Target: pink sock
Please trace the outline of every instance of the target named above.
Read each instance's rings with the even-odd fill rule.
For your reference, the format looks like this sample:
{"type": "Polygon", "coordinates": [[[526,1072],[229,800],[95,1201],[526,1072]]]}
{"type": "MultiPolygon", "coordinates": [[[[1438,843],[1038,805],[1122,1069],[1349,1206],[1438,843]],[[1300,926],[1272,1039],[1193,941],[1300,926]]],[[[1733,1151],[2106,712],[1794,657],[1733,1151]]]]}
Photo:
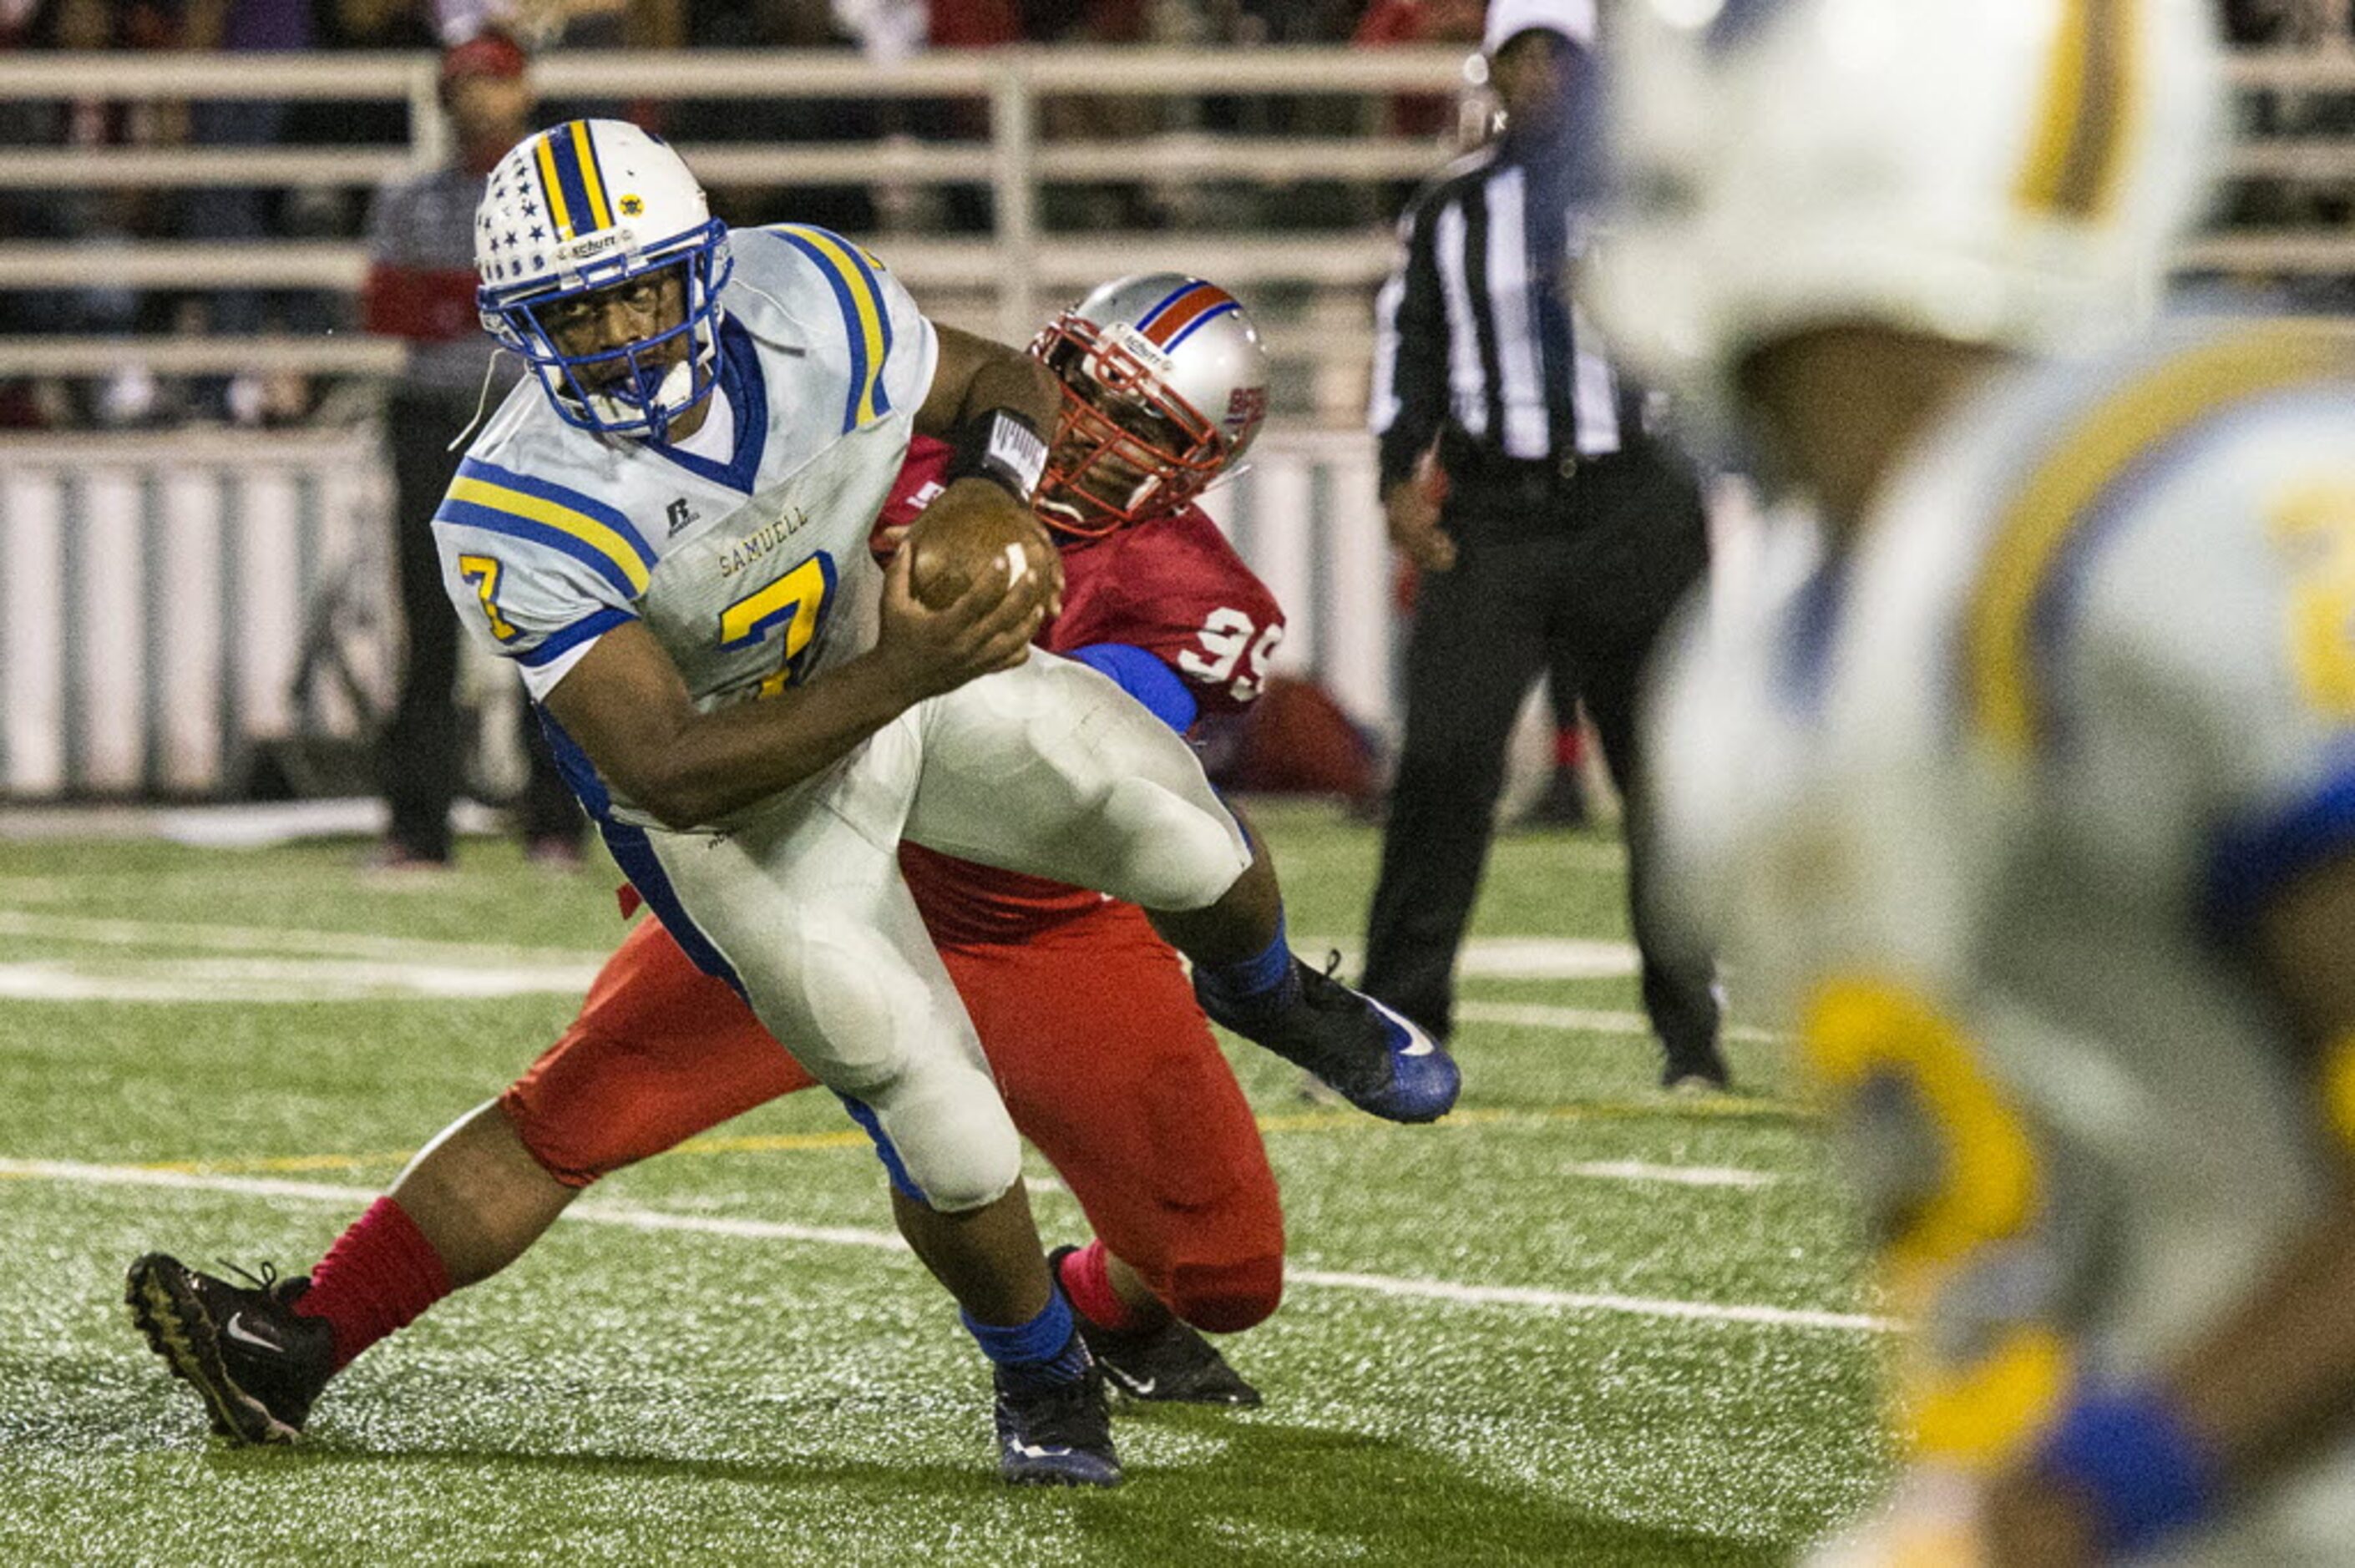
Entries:
{"type": "Polygon", "coordinates": [[[298,1314],[325,1319],[333,1327],[338,1372],[372,1344],[410,1322],[452,1291],[442,1260],[415,1223],[393,1199],[381,1197],[337,1239],[311,1274],[311,1287],[293,1307],[298,1314]]]}
{"type": "Polygon", "coordinates": [[[1138,1315],[1119,1296],[1109,1277],[1110,1254],[1099,1238],[1061,1259],[1059,1282],[1074,1308],[1098,1327],[1117,1331],[1141,1327],[1138,1315]]]}

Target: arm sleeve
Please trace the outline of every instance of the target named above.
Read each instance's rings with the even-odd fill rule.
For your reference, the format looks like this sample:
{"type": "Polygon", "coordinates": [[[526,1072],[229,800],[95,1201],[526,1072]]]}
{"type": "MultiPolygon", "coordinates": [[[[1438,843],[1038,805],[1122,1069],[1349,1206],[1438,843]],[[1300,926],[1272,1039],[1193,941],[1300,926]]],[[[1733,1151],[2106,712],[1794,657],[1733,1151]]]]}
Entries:
{"type": "Polygon", "coordinates": [[[1195,696],[1177,673],[1152,654],[1130,644],[1099,643],[1075,650],[1070,657],[1107,675],[1164,723],[1181,735],[1190,727],[1199,711],[1195,696]]]}
{"type": "Polygon", "coordinates": [[[1376,349],[1369,425],[1380,440],[1380,485],[1383,491],[1412,474],[1415,464],[1438,434],[1446,409],[1447,321],[1430,222],[1433,202],[1427,198],[1412,207],[1401,222],[1401,260],[1378,297],[1376,349]]]}

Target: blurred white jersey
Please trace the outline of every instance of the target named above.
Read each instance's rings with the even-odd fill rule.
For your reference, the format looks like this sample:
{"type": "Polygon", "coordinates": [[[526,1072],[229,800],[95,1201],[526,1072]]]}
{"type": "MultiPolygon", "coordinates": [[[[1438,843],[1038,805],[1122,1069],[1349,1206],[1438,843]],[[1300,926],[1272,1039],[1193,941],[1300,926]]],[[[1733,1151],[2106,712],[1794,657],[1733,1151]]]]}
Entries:
{"type": "MultiPolygon", "coordinates": [[[[721,292],[719,397],[732,424],[732,450],[717,455],[588,432],[560,419],[535,379],[519,384],[473,445],[435,520],[446,585],[464,620],[498,652],[517,662],[537,695],[543,694],[605,630],[642,619],[679,668],[698,705],[706,710],[802,680],[872,645],[882,576],[868,547],[875,518],[899,473],[938,355],[937,337],[902,286],[866,252],[821,228],[783,226],[732,233],[733,275],[721,292]]],[[[618,799],[611,808],[622,820],[644,821],[618,799]]]]}
{"type": "MultiPolygon", "coordinates": [[[[2323,1189],[2333,1157],[2322,1109],[2235,954],[2251,917],[2288,878],[2355,845],[2355,361],[2346,338],[2275,325],[2169,342],[2104,365],[2041,371],[1997,388],[1908,463],[1846,565],[1828,568],[1805,526],[1777,532],[1754,612],[1695,628],[1663,672],[1652,748],[1673,895],[1722,943],[1740,985],[1798,1026],[1806,1063],[1837,1111],[1900,1309],[1921,1323],[1905,1360],[1905,1416],[1925,1460],[1972,1467],[1999,1462],[2038,1434],[2081,1372],[2147,1372],[2250,1287],[2323,1189]]],[[[2355,1534],[2355,1472],[2345,1449],[2195,1549],[2230,1562],[2343,1561],[2355,1534]]]]}

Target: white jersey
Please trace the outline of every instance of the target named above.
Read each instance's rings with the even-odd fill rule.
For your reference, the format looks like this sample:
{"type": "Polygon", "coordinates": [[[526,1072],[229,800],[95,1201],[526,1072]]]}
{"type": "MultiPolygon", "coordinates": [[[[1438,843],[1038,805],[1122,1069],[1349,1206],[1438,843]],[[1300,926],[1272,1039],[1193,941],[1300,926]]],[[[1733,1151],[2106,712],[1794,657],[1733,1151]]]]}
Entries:
{"type": "MultiPolygon", "coordinates": [[[[434,521],[447,588],[467,625],[522,669],[536,695],[544,695],[600,634],[631,620],[642,620],[677,665],[698,708],[708,710],[804,680],[870,647],[877,636],[881,574],[868,549],[870,528],[899,472],[938,357],[937,337],[901,285],[869,255],[822,228],[783,225],[732,232],[733,274],[720,294],[719,390],[734,428],[732,454],[716,458],[637,440],[600,436],[564,422],[535,379],[518,386],[471,448],[434,521]]],[[[574,779],[591,807],[639,824],[648,820],[585,775],[574,779]]]]}
{"type": "MultiPolygon", "coordinates": [[[[2253,916],[2285,882],[2355,842],[2355,360],[2342,337],[2272,325],[2146,348],[2122,363],[2036,373],[1998,389],[1906,466],[1845,565],[1828,567],[1803,525],[1772,538],[1757,609],[1696,627],[1663,673],[1652,748],[1670,885],[1726,948],[1739,982],[1798,1027],[1804,1058],[1838,1114],[1901,1310],[1918,1319],[1904,1376],[1908,1422],[1925,1457],[1974,1467],[2017,1453],[2086,1372],[2147,1377],[2252,1286],[2325,1189],[2336,1159],[2313,1088],[2234,954],[2253,916]]],[[[2355,1542],[2355,1472],[2341,1451],[2197,1548],[2225,1561],[2305,1561],[2316,1543],[2355,1542]]]]}

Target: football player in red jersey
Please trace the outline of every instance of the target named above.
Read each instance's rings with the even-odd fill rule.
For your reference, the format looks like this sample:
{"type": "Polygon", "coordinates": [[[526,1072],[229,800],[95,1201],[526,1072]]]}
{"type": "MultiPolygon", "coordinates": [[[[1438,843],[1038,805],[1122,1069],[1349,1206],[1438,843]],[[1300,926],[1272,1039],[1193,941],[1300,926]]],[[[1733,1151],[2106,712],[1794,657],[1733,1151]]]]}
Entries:
{"type": "MultiPolygon", "coordinates": [[[[1089,1347],[1114,1383],[1138,1398],[1248,1405],[1260,1397],[1194,1329],[1231,1333],[1272,1313],[1282,1292],[1283,1231],[1277,1192],[1251,1111],[1198,1006],[1180,961],[1135,907],[1096,894],[974,864],[906,844],[900,865],[992,1063],[1014,1122],[1058,1170],[1097,1234],[1052,1258],[1089,1347]]],[[[757,1105],[815,1084],[728,984],[698,969],[656,920],[636,924],[598,976],[573,1023],[512,1086],[447,1128],[304,1277],[235,1286],[154,1254],[133,1266],[132,1306],[152,1345],[204,1396],[217,1431],[237,1441],[289,1441],[334,1372],[449,1293],[511,1264],[600,1176],[674,1147],[757,1105]]],[[[1103,671],[1175,728],[1247,705],[1283,633],[1281,610],[1194,501],[1248,447],[1265,412],[1265,355],[1241,305],[1213,284],[1155,273],[1108,284],[1058,318],[1032,345],[1067,389],[1039,505],[1064,552],[1064,603],[1039,642],[1103,671]]],[[[877,550],[889,551],[939,489],[950,449],[919,437],[878,524],[877,550]]]]}

